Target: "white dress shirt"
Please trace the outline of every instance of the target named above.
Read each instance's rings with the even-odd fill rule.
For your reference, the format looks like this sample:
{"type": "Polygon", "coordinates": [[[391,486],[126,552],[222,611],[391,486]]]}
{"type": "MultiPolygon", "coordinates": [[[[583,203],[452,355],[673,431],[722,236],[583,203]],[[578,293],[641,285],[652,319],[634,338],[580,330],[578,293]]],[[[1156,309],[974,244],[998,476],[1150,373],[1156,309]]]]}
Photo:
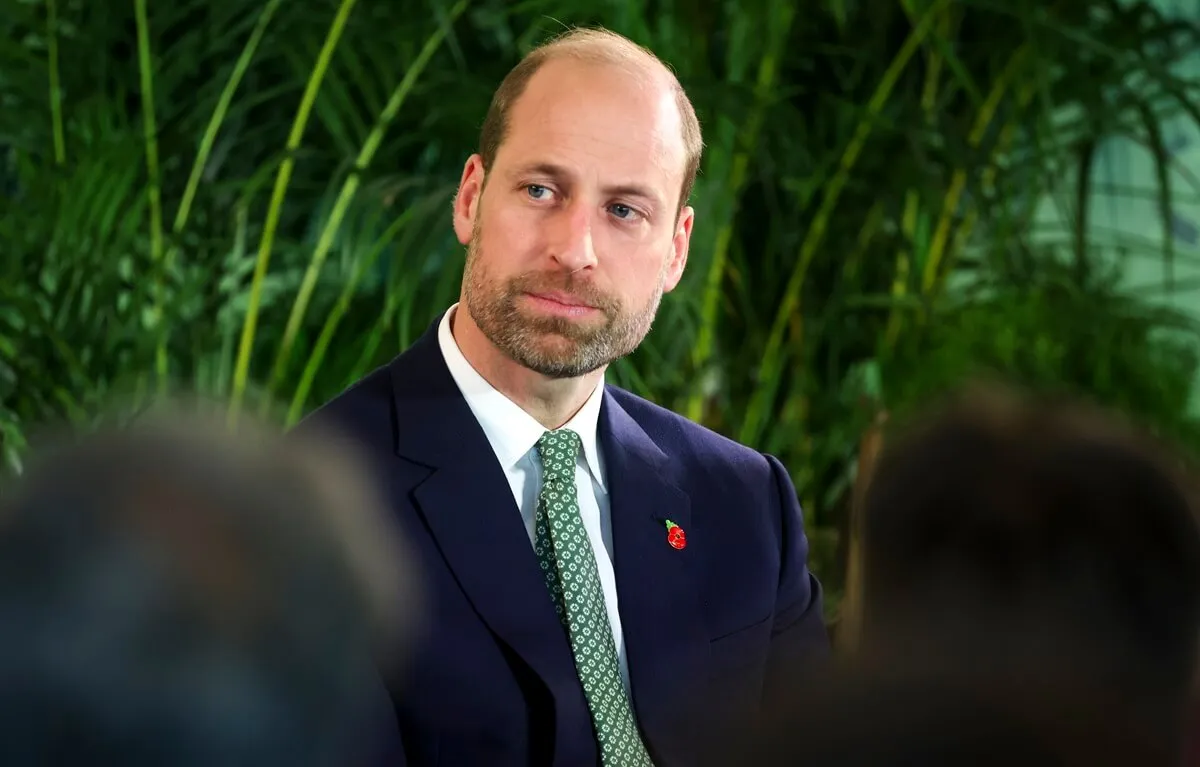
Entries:
{"type": "MultiPolygon", "coordinates": [[[[459,304],[455,304],[444,314],[439,327],[439,344],[449,371],[486,436],[507,478],[532,545],[535,538],[535,517],[538,495],[542,484],[541,465],[535,444],[547,430],[523,409],[492,386],[466,360],[452,335],[451,322],[459,304]]],[[[580,410],[562,427],[576,432],[582,440],[582,450],[576,466],[576,484],[581,515],[595,555],[601,586],[616,647],[622,679],[628,691],[628,672],[612,560],[612,538],[610,508],[603,460],[598,441],[597,428],[604,388],[602,380],[580,410]]]]}

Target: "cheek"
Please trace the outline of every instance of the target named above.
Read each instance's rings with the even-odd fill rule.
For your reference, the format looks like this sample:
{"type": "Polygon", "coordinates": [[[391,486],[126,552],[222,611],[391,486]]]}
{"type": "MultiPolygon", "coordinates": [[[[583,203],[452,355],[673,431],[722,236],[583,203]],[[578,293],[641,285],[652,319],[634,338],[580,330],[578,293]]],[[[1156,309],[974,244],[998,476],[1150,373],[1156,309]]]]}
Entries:
{"type": "Polygon", "coordinates": [[[530,216],[528,211],[502,209],[491,212],[480,218],[479,234],[482,247],[486,248],[490,260],[499,261],[519,261],[537,249],[539,224],[536,218],[530,216]]]}
{"type": "Polygon", "coordinates": [[[622,244],[613,243],[615,247],[606,248],[607,252],[599,254],[598,260],[608,279],[619,287],[626,296],[635,297],[649,296],[655,292],[670,262],[671,250],[656,243],[652,246],[645,244],[632,245],[626,242],[622,244]]]}

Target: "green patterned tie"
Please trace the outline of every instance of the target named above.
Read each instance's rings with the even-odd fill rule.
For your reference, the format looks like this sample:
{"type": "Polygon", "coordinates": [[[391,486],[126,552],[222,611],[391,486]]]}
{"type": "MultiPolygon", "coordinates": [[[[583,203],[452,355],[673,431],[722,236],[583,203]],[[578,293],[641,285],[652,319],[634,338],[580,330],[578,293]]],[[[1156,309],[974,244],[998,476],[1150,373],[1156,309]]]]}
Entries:
{"type": "Polygon", "coordinates": [[[580,514],[574,471],[581,446],[580,436],[571,430],[561,429],[543,434],[537,445],[543,468],[543,483],[537,504],[535,549],[559,616],[566,628],[600,747],[603,767],[654,767],[640,736],[620,675],[617,652],[605,604],[594,554],[580,514]]]}

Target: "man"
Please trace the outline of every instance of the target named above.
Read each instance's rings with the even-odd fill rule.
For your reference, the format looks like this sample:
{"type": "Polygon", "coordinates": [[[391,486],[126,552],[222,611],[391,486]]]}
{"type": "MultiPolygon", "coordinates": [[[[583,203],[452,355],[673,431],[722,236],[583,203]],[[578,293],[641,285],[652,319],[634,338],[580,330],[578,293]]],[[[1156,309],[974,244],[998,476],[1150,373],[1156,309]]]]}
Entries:
{"type": "Polygon", "coordinates": [[[676,287],[685,266],[694,213],[686,204],[699,163],[702,139],[694,111],[675,78],[652,54],[611,32],[584,30],[570,33],[528,55],[501,83],[482,129],[481,152],[467,160],[454,206],[454,230],[468,251],[461,297],[413,347],[319,410],[309,421],[338,428],[368,446],[395,510],[424,559],[430,626],[395,705],[402,745],[390,764],[589,765],[693,764],[721,711],[755,706],[775,668],[827,651],[819,585],[806,569],[807,545],[794,487],[780,462],[732,442],[602,381],[607,364],[633,351],[648,332],[663,293],[676,287]]]}

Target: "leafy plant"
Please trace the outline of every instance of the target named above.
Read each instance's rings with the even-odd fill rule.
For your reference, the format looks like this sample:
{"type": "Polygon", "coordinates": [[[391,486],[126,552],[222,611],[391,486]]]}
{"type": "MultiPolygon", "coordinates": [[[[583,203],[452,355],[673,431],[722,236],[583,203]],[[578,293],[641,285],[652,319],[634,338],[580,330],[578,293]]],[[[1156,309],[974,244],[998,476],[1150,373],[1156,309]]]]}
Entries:
{"type": "Polygon", "coordinates": [[[603,24],[653,48],[678,71],[705,125],[707,150],[693,200],[698,219],[687,273],[642,349],[614,367],[609,379],[784,460],[792,472],[808,515],[816,567],[836,598],[840,583],[839,534],[862,433],[880,410],[904,410],[977,369],[994,370],[1042,386],[1079,392],[1134,413],[1196,445],[1185,401],[1195,379],[1195,328],[1118,289],[1108,251],[1089,227],[1092,170],[1097,145],[1109,136],[1132,136],[1156,155],[1167,264],[1180,257],[1167,222],[1179,181],[1157,126],[1177,114],[1199,117],[1196,84],[1174,75],[1172,66],[1197,45],[1196,25],[1169,19],[1147,3],[1110,0],[827,0],[802,6],[778,0],[725,5],[679,0],[582,5],[561,0],[429,0],[422,2],[223,0],[98,4],[75,0],[13,0],[0,45],[0,209],[0,432],[5,460],[15,466],[37,424],[65,418],[83,424],[110,401],[179,387],[228,400],[232,418],[248,407],[287,424],[410,344],[457,295],[463,254],[450,229],[450,199],[495,85],[525,51],[566,24],[603,24]],[[1034,221],[1048,201],[1068,211],[1069,230],[1044,232],[1034,221]]]}

